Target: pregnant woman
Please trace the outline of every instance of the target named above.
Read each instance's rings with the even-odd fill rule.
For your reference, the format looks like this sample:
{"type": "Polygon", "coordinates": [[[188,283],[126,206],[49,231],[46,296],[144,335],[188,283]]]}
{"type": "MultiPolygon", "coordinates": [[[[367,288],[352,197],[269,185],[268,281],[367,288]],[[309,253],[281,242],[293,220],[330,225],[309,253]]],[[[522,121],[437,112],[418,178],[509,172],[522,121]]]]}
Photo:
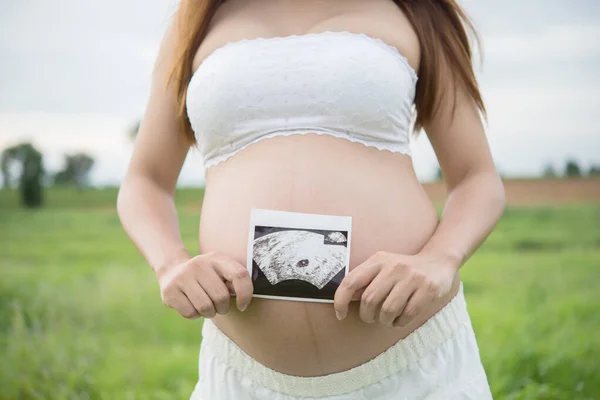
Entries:
{"type": "Polygon", "coordinates": [[[124,228],[156,273],[163,302],[186,318],[204,317],[199,380],[191,398],[207,400],[256,399],[491,399],[490,391],[462,293],[459,269],[491,232],[505,205],[503,186],[494,166],[481,120],[484,107],[472,67],[468,20],[454,0],[183,0],[164,37],[155,65],[151,92],[128,170],[119,194],[118,209],[124,228]],[[250,213],[253,208],[352,217],[351,269],[335,293],[334,303],[312,303],[252,298],[253,284],[245,267],[250,213]],[[200,255],[190,254],[182,245],[174,201],[175,184],[191,145],[199,147],[206,167],[206,189],[199,226],[200,255]],[[415,131],[425,131],[434,148],[449,192],[441,219],[420,185],[412,166],[409,144],[412,117],[415,131]]]}

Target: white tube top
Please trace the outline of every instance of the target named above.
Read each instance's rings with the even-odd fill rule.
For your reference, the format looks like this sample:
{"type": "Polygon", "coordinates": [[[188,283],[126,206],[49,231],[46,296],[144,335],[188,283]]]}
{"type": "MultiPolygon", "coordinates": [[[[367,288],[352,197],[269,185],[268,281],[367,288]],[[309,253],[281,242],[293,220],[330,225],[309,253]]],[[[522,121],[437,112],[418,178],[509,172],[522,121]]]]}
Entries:
{"type": "Polygon", "coordinates": [[[397,49],[381,40],[364,34],[345,31],[327,31],[323,32],[279,37],[246,39],[228,43],[216,49],[204,59],[190,80],[187,95],[187,111],[206,169],[231,157],[249,145],[266,138],[310,133],[330,135],[383,150],[410,155],[409,136],[417,78],[416,73],[397,49]]]}

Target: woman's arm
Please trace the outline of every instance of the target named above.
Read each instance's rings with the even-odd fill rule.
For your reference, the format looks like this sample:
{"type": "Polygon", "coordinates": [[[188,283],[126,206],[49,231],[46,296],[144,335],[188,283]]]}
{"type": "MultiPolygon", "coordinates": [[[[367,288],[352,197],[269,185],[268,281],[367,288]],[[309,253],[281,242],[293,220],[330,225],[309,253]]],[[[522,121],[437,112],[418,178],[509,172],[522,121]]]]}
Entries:
{"type": "Polygon", "coordinates": [[[452,81],[450,71],[446,70],[441,82],[446,98],[430,123],[425,128],[436,153],[448,188],[449,194],[441,220],[433,235],[417,255],[407,255],[379,252],[352,271],[342,282],[335,296],[335,309],[339,319],[346,317],[348,304],[357,293],[364,289],[361,296],[360,315],[365,322],[379,322],[387,326],[407,326],[431,302],[449,293],[457,271],[487,237],[501,216],[505,205],[504,187],[494,164],[477,107],[452,81]],[[456,93],[455,103],[452,102],[452,93],[456,93]]]}
{"type": "Polygon", "coordinates": [[[150,94],[135,142],[132,156],[118,195],[117,208],[123,227],[138,249],[149,263],[155,272],[159,272],[164,266],[191,258],[182,244],[174,201],[175,186],[189,147],[184,136],[178,133],[174,93],[166,85],[171,50],[173,46],[173,27],[169,27],[162,41],[152,75],[150,94]]]}
{"type": "Polygon", "coordinates": [[[176,183],[189,148],[188,140],[179,131],[174,90],[167,83],[175,40],[174,26],[170,25],[163,39],[153,72],[150,95],[146,109],[135,143],[132,157],[118,196],[117,206],[119,217],[126,232],[153,269],[158,279],[163,302],[187,318],[203,316],[211,319],[216,313],[225,314],[230,308],[230,292],[226,284],[230,283],[237,297],[238,308],[244,310],[252,297],[252,284],[245,267],[225,255],[209,254],[191,257],[182,243],[174,200],[176,183]]]}
{"type": "Polygon", "coordinates": [[[503,184],[494,164],[478,111],[475,107],[460,91],[457,96],[457,105],[453,119],[451,107],[448,103],[442,108],[434,120],[425,128],[437,156],[448,191],[448,196],[439,225],[432,237],[420,252],[435,258],[452,269],[457,269],[469,258],[488,236],[502,215],[505,205],[505,197],[503,184]]]}

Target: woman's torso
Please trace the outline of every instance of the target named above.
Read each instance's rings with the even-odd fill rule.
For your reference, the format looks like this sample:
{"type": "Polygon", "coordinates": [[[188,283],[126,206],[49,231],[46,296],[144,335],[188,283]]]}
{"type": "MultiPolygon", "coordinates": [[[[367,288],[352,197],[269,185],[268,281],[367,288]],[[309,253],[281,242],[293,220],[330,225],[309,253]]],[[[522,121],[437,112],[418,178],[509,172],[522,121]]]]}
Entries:
{"type": "MultiPolygon", "coordinates": [[[[379,250],[410,255],[417,253],[432,235],[438,223],[437,214],[418,181],[409,156],[378,149],[326,135],[307,134],[272,138],[250,145],[230,159],[207,170],[206,189],[200,224],[200,249],[202,253],[214,251],[228,254],[245,266],[250,208],[260,208],[320,214],[349,215],[353,218],[350,266],[351,270],[379,250]]],[[[233,308],[226,316],[216,316],[213,322],[257,361],[281,372],[301,376],[322,375],[349,369],[374,357],[414,330],[435,313],[449,300],[449,296],[432,305],[409,326],[400,329],[365,323],[358,318],[358,302],[353,302],[348,318],[341,322],[336,319],[332,304],[292,302],[254,298],[244,314],[233,308]]],[[[409,24],[395,4],[389,0],[361,1],[309,1],[292,4],[281,1],[229,0],[216,14],[209,34],[196,55],[195,67],[216,48],[241,38],[281,36],[308,31],[342,30],[368,33],[397,47],[414,66],[419,53],[417,40],[409,24]]]]}

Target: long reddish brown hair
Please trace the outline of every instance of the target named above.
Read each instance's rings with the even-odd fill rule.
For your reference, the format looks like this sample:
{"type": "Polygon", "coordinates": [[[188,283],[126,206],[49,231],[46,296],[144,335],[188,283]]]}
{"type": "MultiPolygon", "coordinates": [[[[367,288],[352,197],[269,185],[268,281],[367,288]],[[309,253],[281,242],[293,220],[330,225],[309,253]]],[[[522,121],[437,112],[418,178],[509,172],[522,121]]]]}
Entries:
{"type": "MultiPolygon", "coordinates": [[[[392,0],[402,10],[410,22],[420,41],[421,55],[415,99],[416,116],[415,131],[419,130],[432,120],[442,103],[450,100],[454,111],[457,93],[460,89],[470,98],[485,116],[485,108],[473,68],[472,51],[469,34],[478,44],[478,38],[472,23],[456,0],[392,0]],[[450,98],[442,89],[440,83],[442,77],[440,72],[445,66],[451,73],[452,89],[450,98]]],[[[210,22],[222,0],[181,0],[176,16],[175,14],[178,41],[169,82],[174,85],[177,97],[178,116],[182,132],[193,144],[194,136],[186,111],[186,100],[187,88],[193,72],[192,65],[195,53],[206,35],[210,22]]]]}

